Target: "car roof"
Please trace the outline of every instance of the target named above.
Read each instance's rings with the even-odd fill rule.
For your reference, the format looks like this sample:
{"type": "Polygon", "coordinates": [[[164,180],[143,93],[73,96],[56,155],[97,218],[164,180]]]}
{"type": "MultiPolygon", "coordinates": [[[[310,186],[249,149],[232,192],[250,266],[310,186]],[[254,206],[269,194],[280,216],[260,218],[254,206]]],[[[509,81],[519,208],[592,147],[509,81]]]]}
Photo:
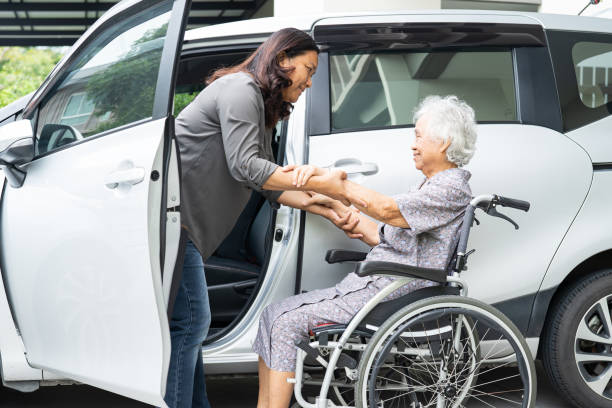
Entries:
{"type": "Polygon", "coordinates": [[[349,24],[353,20],[359,23],[365,23],[368,19],[379,20],[390,17],[397,20],[418,21],[422,20],[455,21],[462,19],[467,22],[524,23],[540,25],[546,29],[612,33],[612,22],[606,18],[541,13],[510,11],[476,10],[399,10],[383,12],[336,13],[317,14],[289,17],[272,17],[246,20],[198,28],[187,31],[185,35],[186,43],[234,37],[255,36],[263,36],[285,27],[293,27],[306,31],[310,31],[315,23],[333,22],[339,24],[349,24]]]}

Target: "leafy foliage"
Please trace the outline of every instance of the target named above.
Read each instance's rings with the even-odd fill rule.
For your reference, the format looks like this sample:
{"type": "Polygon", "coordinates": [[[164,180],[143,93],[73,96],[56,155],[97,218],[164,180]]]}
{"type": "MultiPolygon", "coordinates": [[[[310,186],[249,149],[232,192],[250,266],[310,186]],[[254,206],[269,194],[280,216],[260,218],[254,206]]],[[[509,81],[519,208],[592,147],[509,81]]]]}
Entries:
{"type": "Polygon", "coordinates": [[[60,50],[51,48],[31,47],[0,47],[0,107],[3,107],[38,88],[51,70],[58,63],[62,56],[60,50]]]}
{"type": "Polygon", "coordinates": [[[174,116],[176,117],[187,105],[193,101],[197,95],[197,92],[192,92],[190,93],[176,93],[174,97],[174,116]]]}

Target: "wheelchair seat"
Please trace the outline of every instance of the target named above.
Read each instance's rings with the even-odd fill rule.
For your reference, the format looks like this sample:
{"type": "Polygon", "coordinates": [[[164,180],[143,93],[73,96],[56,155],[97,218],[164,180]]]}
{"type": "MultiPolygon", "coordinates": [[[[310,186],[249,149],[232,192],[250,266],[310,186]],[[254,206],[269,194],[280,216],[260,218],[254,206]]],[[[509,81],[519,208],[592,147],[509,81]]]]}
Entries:
{"type": "Polygon", "coordinates": [[[377,328],[394,313],[407,305],[422,299],[436,296],[451,295],[459,295],[460,291],[460,287],[446,286],[432,286],[430,287],[422,288],[392,300],[382,302],[375,307],[364,319],[364,323],[368,329],[373,329],[377,328]]]}

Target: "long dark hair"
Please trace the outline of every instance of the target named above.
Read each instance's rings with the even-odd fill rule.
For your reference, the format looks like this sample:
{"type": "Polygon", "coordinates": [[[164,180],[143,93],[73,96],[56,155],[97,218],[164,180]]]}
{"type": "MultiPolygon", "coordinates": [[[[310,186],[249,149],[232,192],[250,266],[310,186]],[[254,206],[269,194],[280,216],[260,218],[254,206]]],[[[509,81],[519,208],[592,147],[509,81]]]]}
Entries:
{"type": "Polygon", "coordinates": [[[284,28],[274,33],[262,44],[243,62],[237,65],[216,70],[206,80],[207,85],[225,75],[237,72],[248,72],[253,76],[262,93],[265,107],[265,128],[273,128],[278,121],[289,116],[293,107],[291,103],[283,101],[282,90],[287,87],[291,86],[292,82],[287,75],[295,68],[282,68],[279,63],[281,55],[291,58],[309,51],[320,52],[313,39],[303,31],[293,28],[284,28]]]}

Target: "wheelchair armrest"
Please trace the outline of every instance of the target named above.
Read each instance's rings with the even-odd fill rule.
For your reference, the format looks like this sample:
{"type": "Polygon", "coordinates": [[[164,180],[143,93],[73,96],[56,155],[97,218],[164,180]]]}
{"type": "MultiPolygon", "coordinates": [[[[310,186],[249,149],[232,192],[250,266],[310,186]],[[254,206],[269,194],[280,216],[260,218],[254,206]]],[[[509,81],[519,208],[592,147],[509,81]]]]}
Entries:
{"type": "Polygon", "coordinates": [[[329,264],[344,262],[360,262],[366,259],[367,253],[359,251],[355,251],[339,249],[333,249],[327,251],[325,259],[329,264]]]}
{"type": "Polygon", "coordinates": [[[417,267],[409,265],[397,263],[380,261],[366,261],[358,264],[355,272],[357,275],[362,277],[372,275],[392,275],[402,277],[410,277],[428,280],[440,283],[447,283],[447,272],[443,269],[436,269],[417,267]]]}

